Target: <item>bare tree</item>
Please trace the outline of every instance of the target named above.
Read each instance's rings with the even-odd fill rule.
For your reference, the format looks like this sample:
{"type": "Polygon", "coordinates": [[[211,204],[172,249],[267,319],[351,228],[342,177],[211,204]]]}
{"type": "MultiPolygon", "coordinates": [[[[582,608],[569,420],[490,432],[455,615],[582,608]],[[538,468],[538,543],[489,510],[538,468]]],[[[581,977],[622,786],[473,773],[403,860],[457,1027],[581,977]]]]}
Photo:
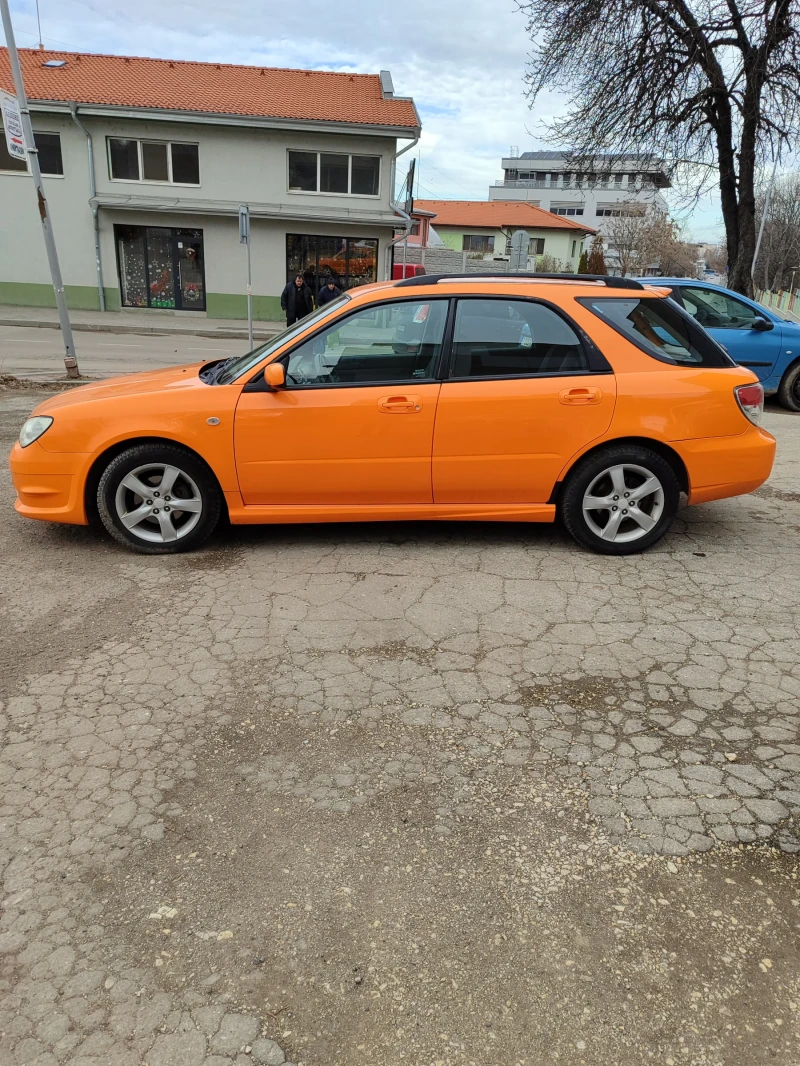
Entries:
{"type": "MultiPolygon", "coordinates": [[[[788,288],[792,284],[791,273],[800,274],[800,174],[794,172],[783,175],[776,182],[769,202],[754,280],[759,287],[770,291],[777,291],[788,288]]],[[[759,224],[764,213],[766,197],[763,190],[757,198],[756,207],[757,223],[759,224]]]]}
{"type": "Polygon", "coordinates": [[[604,222],[604,230],[609,243],[609,253],[614,252],[621,275],[637,274],[644,275],[651,271],[659,274],[689,277],[697,277],[697,247],[683,238],[680,227],[665,214],[652,207],[644,209],[638,204],[620,204],[617,213],[604,222]]]}
{"type": "Polygon", "coordinates": [[[705,259],[707,267],[719,275],[725,274],[727,267],[727,247],[723,244],[706,249],[705,259]]]}
{"type": "Polygon", "coordinates": [[[589,159],[600,150],[621,153],[648,151],[657,145],[670,164],[697,185],[699,171],[713,175],[718,185],[725,228],[730,287],[745,294],[752,294],[751,268],[756,236],[756,175],[759,167],[790,144],[800,125],[800,0],[517,0],[528,19],[527,29],[533,43],[528,80],[531,101],[546,89],[568,91],[576,102],[566,116],[548,125],[557,141],[574,149],[577,158],[589,159]]]}

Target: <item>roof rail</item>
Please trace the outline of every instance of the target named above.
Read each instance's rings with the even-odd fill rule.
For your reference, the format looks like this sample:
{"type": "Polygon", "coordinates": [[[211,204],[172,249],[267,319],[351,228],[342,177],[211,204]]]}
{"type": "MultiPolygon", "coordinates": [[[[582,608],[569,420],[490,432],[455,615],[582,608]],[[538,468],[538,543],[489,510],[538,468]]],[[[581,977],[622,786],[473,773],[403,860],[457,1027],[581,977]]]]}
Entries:
{"type": "Polygon", "coordinates": [[[551,273],[482,271],[465,274],[435,274],[419,275],[403,279],[395,282],[395,287],[410,287],[436,284],[442,281],[465,281],[484,278],[520,278],[525,279],[582,282],[601,282],[610,288],[643,290],[644,286],[639,282],[627,277],[566,273],[551,273]]]}

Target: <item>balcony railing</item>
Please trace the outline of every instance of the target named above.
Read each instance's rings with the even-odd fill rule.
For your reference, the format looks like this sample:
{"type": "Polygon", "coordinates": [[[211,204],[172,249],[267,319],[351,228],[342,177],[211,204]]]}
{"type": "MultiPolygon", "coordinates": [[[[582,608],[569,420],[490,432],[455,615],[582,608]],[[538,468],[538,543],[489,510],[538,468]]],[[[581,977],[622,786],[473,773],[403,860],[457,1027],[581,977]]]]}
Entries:
{"type": "Polygon", "coordinates": [[[651,189],[657,187],[654,181],[639,181],[634,184],[626,185],[622,183],[597,181],[593,182],[584,181],[579,183],[575,181],[563,182],[546,182],[541,180],[527,179],[494,180],[494,187],[566,190],[567,189],[583,189],[590,188],[599,189],[639,191],[643,189],[651,189]]]}

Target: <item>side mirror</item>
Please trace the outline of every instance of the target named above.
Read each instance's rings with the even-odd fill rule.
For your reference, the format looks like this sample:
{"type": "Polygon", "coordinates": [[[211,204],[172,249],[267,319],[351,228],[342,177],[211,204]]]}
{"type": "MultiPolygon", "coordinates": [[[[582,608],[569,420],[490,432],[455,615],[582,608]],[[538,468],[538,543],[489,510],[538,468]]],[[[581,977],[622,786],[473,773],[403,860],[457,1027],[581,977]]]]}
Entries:
{"type": "Polygon", "coordinates": [[[758,331],[768,331],[774,329],[774,323],[767,319],[761,316],[756,316],[753,321],[751,329],[758,331]]]}
{"type": "Polygon", "coordinates": [[[284,365],[278,361],[267,365],[264,372],[265,383],[273,389],[277,389],[285,387],[286,379],[286,373],[284,365]]]}

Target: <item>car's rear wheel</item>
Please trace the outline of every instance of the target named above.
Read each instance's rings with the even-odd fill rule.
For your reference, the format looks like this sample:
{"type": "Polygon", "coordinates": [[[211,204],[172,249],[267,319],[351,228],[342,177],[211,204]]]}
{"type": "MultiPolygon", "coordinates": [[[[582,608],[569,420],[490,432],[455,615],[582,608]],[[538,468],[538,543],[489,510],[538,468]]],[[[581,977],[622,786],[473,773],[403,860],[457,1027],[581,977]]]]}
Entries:
{"type": "Polygon", "coordinates": [[[565,526],[575,540],[597,552],[616,555],[630,554],[642,551],[657,543],[668,530],[679,506],[680,488],[673,468],[662,456],[644,447],[620,445],[603,449],[579,462],[568,478],[560,502],[560,511],[565,526]]]}
{"type": "Polygon", "coordinates": [[[115,457],[101,476],[97,493],[98,513],[106,529],[120,543],[146,554],[163,554],[189,551],[199,546],[212,532],[218,523],[222,507],[221,492],[212,471],[201,459],[183,448],[165,443],[135,445],[115,457]]]}
{"type": "Polygon", "coordinates": [[[789,410],[797,412],[800,411],[800,363],[797,363],[787,371],[780,384],[778,391],[778,399],[782,406],[789,410]]]}

